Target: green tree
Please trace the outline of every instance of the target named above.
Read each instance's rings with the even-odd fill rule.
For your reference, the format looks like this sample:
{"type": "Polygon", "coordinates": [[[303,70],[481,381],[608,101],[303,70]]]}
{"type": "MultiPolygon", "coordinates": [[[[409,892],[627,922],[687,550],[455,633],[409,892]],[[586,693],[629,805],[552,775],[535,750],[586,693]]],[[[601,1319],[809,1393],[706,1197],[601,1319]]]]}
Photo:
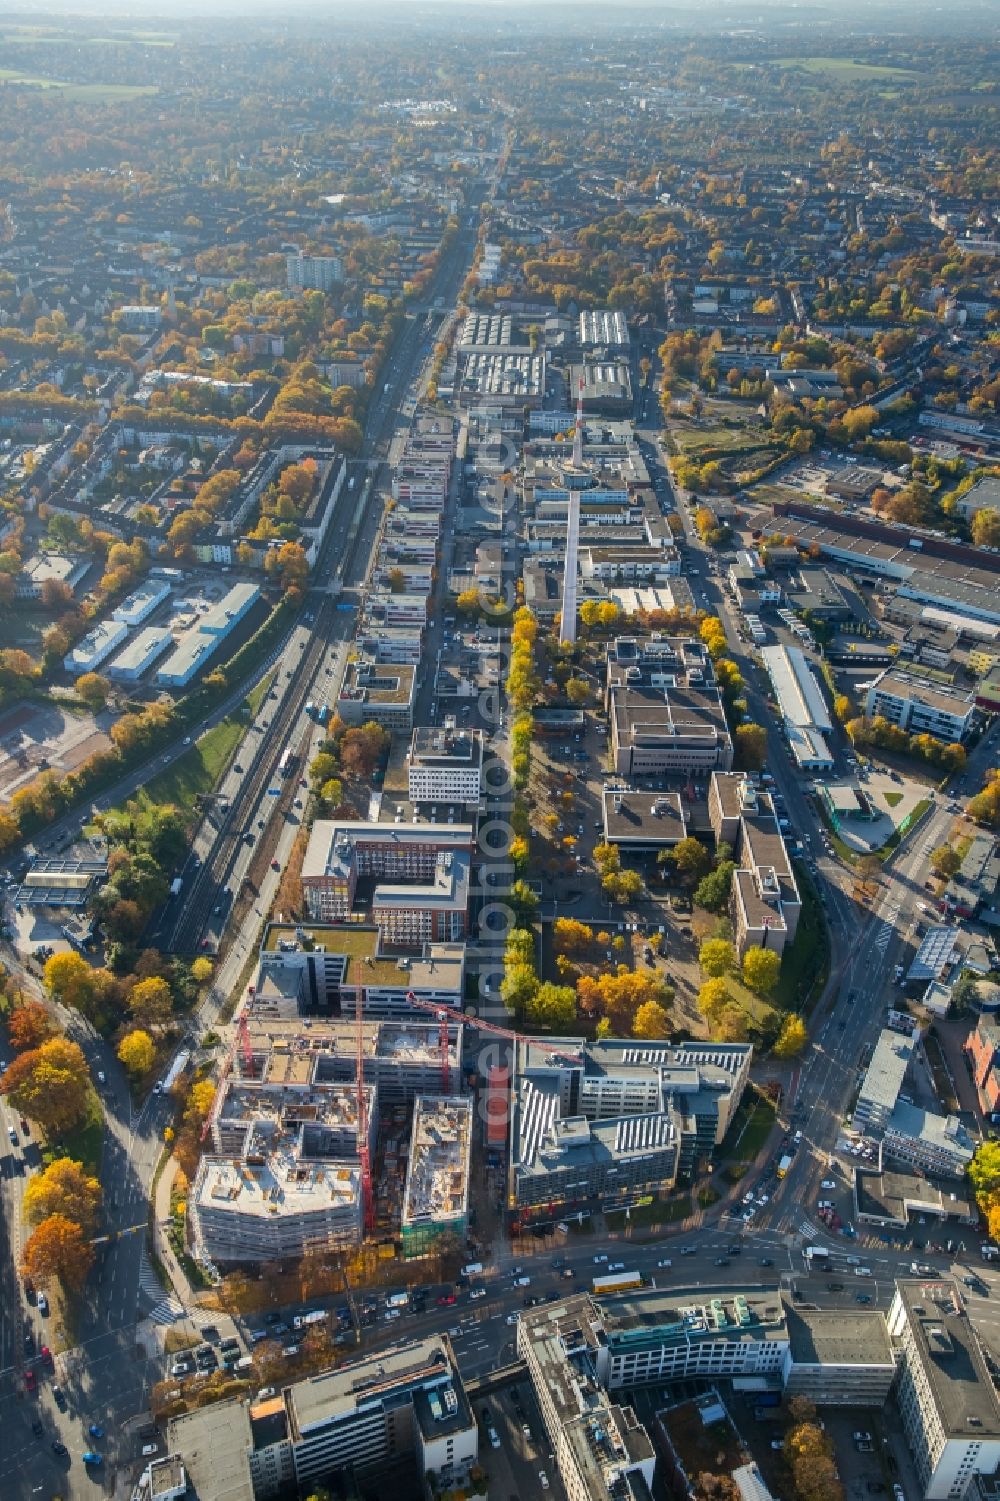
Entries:
{"type": "Polygon", "coordinates": [[[742,770],[761,770],[765,764],[767,753],[767,734],[763,727],[749,720],[737,726],[734,735],[736,758],[738,764],[742,770]]]}
{"type": "Polygon", "coordinates": [[[721,862],[699,882],[693,894],[694,903],[705,910],[716,913],[722,913],[727,907],[736,863],[730,860],[721,862]]]}
{"type": "Polygon", "coordinates": [[[15,1058],[0,1077],[0,1092],[6,1094],[13,1108],[39,1123],[48,1131],[58,1132],[71,1129],[85,1117],[91,1085],[86,1059],[78,1044],[63,1037],[52,1037],[37,1048],[24,1051],[15,1058]]]}
{"type": "Polygon", "coordinates": [[[962,863],[961,857],[953,847],[946,845],[942,845],[934,850],[930,857],[931,866],[937,875],[945,878],[950,877],[957,873],[962,863]]]}
{"type": "Polygon", "coordinates": [[[525,1014],[539,986],[538,977],[532,965],[520,962],[506,966],[500,989],[501,995],[506,1005],[518,1015],[525,1014]]]}
{"type": "Polygon", "coordinates": [[[556,1034],[573,1029],[576,1019],[576,996],[573,987],[556,985],[550,981],[539,985],[528,1001],[525,1010],[526,1020],[531,1024],[556,1034]]]}
{"type": "Polygon", "coordinates": [[[47,1287],[53,1279],[58,1279],[71,1289],[80,1289],[84,1284],[94,1259],[94,1251],[80,1225],[62,1215],[54,1214],[43,1220],[36,1228],[25,1244],[21,1260],[22,1275],[41,1287],[47,1287]]]}
{"type": "Polygon", "coordinates": [[[55,1158],[43,1171],[31,1177],[25,1190],[23,1202],[25,1216],[31,1224],[36,1225],[53,1214],[60,1214],[78,1224],[89,1234],[94,1234],[102,1196],[101,1186],[97,1178],[85,1171],[81,1163],[68,1157],[55,1158]]]}
{"type": "Polygon", "coordinates": [[[985,1140],[977,1149],[967,1169],[968,1179],[981,1209],[987,1209],[1000,1193],[1000,1140],[985,1140]]]}

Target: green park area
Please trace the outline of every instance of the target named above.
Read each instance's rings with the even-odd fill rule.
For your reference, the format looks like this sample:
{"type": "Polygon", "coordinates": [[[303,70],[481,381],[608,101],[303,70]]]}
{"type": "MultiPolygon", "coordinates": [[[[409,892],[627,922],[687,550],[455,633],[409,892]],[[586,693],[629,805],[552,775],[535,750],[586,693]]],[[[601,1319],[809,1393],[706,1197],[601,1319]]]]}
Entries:
{"type": "Polygon", "coordinates": [[[912,71],[898,67],[859,63],[847,58],[824,56],[813,56],[803,58],[789,57],[776,59],[776,65],[783,68],[798,70],[844,81],[887,80],[904,81],[915,77],[912,71]]]}

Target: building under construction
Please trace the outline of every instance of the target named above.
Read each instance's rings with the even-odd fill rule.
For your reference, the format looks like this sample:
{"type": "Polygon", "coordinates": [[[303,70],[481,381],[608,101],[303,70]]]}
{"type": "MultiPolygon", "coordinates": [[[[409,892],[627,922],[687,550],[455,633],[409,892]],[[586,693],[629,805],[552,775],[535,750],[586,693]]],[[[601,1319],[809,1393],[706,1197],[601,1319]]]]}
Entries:
{"type": "MultiPolygon", "coordinates": [[[[452,1093],[456,1121],[461,1120],[463,1182],[467,1185],[471,1117],[462,1093],[461,1023],[453,1020],[315,1020],[275,1016],[267,1002],[250,996],[238,1021],[238,1041],[222,1078],[206,1126],[206,1149],[188,1199],[192,1249],[199,1259],[214,1266],[296,1258],[315,1246],[342,1248],[359,1243],[365,1232],[398,1233],[402,1217],[402,1192],[389,1193],[388,1174],[379,1175],[377,1192],[373,1186],[371,1164],[377,1152],[379,1118],[406,1118],[415,1104],[421,1166],[414,1184],[414,1204],[422,1203],[421,1184],[428,1173],[428,1203],[434,1196],[434,1143],[443,1151],[448,1138],[447,1114],[452,1093]],[[440,1122],[423,1125],[419,1100],[428,1095],[439,1108],[440,1122]]],[[[467,1186],[461,1198],[460,1228],[464,1229],[467,1186]]]]}
{"type": "Polygon", "coordinates": [[[402,1250],[405,1257],[426,1256],[446,1236],[464,1240],[467,1232],[472,1121],[472,1103],[470,1099],[439,1096],[418,1098],[415,1104],[401,1225],[402,1250]]]}

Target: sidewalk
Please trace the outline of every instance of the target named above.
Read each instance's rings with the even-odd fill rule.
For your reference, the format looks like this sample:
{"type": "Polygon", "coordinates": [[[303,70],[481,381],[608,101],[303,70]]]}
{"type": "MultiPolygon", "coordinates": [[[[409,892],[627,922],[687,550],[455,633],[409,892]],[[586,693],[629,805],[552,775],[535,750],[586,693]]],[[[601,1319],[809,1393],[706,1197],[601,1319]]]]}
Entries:
{"type": "Polygon", "coordinates": [[[172,1285],[165,1290],[169,1293],[173,1291],[180,1302],[187,1308],[199,1305],[204,1295],[193,1288],[169,1243],[168,1234],[171,1219],[170,1210],[171,1191],[178,1168],[177,1160],[171,1154],[158,1180],[153,1205],[154,1249],[172,1285]]]}

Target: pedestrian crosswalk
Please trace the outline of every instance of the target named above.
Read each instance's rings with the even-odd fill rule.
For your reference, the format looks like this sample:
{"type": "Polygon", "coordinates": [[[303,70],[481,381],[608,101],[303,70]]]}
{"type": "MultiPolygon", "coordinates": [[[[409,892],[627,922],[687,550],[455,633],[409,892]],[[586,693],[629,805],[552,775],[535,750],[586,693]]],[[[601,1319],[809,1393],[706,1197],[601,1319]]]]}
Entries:
{"type": "Polygon", "coordinates": [[[878,930],[875,939],[875,945],[879,952],[883,956],[895,931],[900,909],[899,901],[895,901],[880,917],[878,930]]]}
{"type": "Polygon", "coordinates": [[[153,1305],[149,1315],[152,1322],[162,1325],[170,1325],[184,1316],[184,1307],[174,1295],[165,1295],[163,1287],[145,1251],[143,1251],[140,1264],[139,1281],[140,1291],[153,1305]]]}

